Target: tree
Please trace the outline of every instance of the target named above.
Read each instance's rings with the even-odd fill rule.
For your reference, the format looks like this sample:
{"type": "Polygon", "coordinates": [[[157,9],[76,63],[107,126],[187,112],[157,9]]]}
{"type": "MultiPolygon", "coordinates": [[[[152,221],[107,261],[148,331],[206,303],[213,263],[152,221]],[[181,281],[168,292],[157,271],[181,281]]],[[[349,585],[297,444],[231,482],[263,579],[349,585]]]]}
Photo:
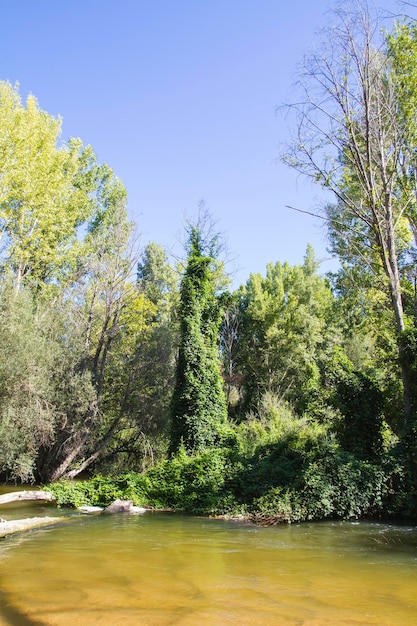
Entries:
{"type": "Polygon", "coordinates": [[[62,394],[68,403],[66,409],[68,417],[56,440],[55,445],[49,456],[54,467],[51,478],[56,479],[64,475],[73,477],[91,465],[106,448],[125,414],[125,393],[117,389],[113,389],[114,403],[108,402],[108,379],[112,361],[119,358],[117,348],[120,343],[120,336],[125,334],[129,328],[127,311],[139,317],[145,307],[137,302],[138,294],[131,282],[137,260],[134,249],[128,249],[133,225],[127,221],[125,202],[126,195],[123,187],[117,180],[108,184],[102,198],[101,209],[96,215],[85,238],[84,255],[79,257],[77,279],[64,294],[64,304],[68,318],[69,340],[76,336],[72,370],[69,387],[74,376],[89,379],[94,389],[94,397],[83,405],[83,410],[74,412],[72,403],[66,392],[62,394]]]}
{"type": "Polygon", "coordinates": [[[229,415],[239,410],[242,398],[241,387],[242,378],[239,374],[238,370],[239,334],[242,321],[239,306],[239,295],[236,293],[229,297],[225,307],[220,329],[220,342],[226,398],[227,402],[229,415]]]}
{"type": "Polygon", "coordinates": [[[170,265],[163,247],[151,242],[145,248],[138,263],[137,281],[132,298],[122,312],[120,320],[123,330],[115,339],[105,383],[105,392],[102,406],[104,412],[118,414],[123,406],[123,415],[105,452],[98,460],[98,467],[115,472],[128,468],[142,470],[166,454],[168,436],[169,406],[172,395],[175,365],[175,348],[177,344],[178,328],[176,313],[178,294],[178,274],[170,265]]]}
{"type": "Polygon", "coordinates": [[[205,255],[204,235],[198,226],[191,226],[189,233],[189,250],[186,269],[181,283],[179,315],[180,327],[180,341],[175,384],[171,408],[171,435],[170,452],[175,453],[183,443],[186,450],[193,452],[201,451],[216,444],[219,438],[219,427],[226,421],[227,413],[222,377],[220,373],[218,335],[221,318],[221,309],[219,300],[215,293],[215,257],[205,255]]]}
{"type": "Polygon", "coordinates": [[[23,106],[17,89],[0,81],[0,231],[2,247],[1,268],[5,280],[0,311],[0,335],[4,338],[2,349],[9,347],[13,358],[9,363],[6,352],[0,372],[0,430],[4,444],[4,455],[0,454],[0,470],[15,478],[50,480],[64,476],[73,477],[98,462],[105,452],[116,454],[126,447],[126,438],[137,441],[157,427],[166,417],[173,365],[172,348],[175,290],[170,291],[173,277],[161,261],[158,249],[151,249],[145,288],[134,284],[133,275],[138,257],[131,224],[127,220],[125,187],[106,164],[98,165],[91,147],[83,148],[80,140],[71,140],[67,145],[57,146],[61,121],[40,110],[32,95],[23,106]],[[153,269],[165,276],[167,284],[152,274],[153,269]],[[5,288],[11,283],[13,292],[5,288]]]}
{"type": "Polygon", "coordinates": [[[80,140],[72,139],[65,145],[58,146],[61,124],[60,120],[39,109],[36,99],[31,95],[24,106],[16,89],[6,82],[0,82],[0,231],[2,247],[3,267],[12,273],[16,291],[25,281],[38,288],[44,284],[56,281],[72,269],[78,249],[80,226],[90,219],[97,205],[96,198],[103,183],[112,173],[107,166],[98,166],[91,147],[83,148],[80,140]]]}
{"type": "MultiPolygon", "coordinates": [[[[372,20],[366,5],[358,3],[353,8],[336,10],[336,23],[326,34],[326,40],[321,49],[306,60],[299,79],[300,100],[289,107],[297,117],[296,137],[284,160],[295,169],[313,179],[335,195],[336,204],[327,206],[325,217],[339,236],[338,243],[344,240],[345,253],[353,263],[366,265],[387,294],[399,338],[405,330],[407,323],[403,302],[403,287],[401,281],[401,264],[405,254],[409,251],[412,239],[410,215],[415,213],[415,195],[409,184],[415,161],[415,145],[410,139],[415,133],[411,122],[405,125],[396,72],[379,33],[379,23],[372,20]]],[[[409,419],[412,411],[411,372],[400,358],[404,397],[405,422],[409,419]]],[[[396,345],[400,351],[401,340],[396,345]]]]}
{"type": "Polygon", "coordinates": [[[32,482],[36,477],[36,471],[39,449],[44,445],[50,445],[54,438],[54,432],[59,419],[54,402],[54,385],[52,373],[62,357],[62,352],[54,330],[55,325],[52,313],[43,306],[35,304],[29,290],[21,290],[17,295],[9,284],[4,281],[0,286],[0,472],[3,480],[19,480],[23,482],[32,482]]]}
{"type": "Polygon", "coordinates": [[[320,361],[325,353],[338,337],[334,320],[334,301],[328,281],[316,273],[317,267],[313,249],[309,245],[305,258],[304,265],[291,266],[287,263],[268,264],[265,278],[258,274],[252,274],[246,284],[240,291],[240,303],[241,319],[238,337],[237,368],[243,380],[246,409],[256,408],[265,393],[272,393],[281,399],[295,401],[299,410],[305,409],[309,394],[320,384],[320,361]]]}
{"type": "Polygon", "coordinates": [[[139,290],[144,293],[149,300],[156,306],[158,313],[158,319],[161,321],[166,321],[172,326],[175,317],[175,313],[178,303],[178,272],[169,264],[166,252],[163,247],[152,241],[146,246],[138,264],[137,281],[139,290]]]}

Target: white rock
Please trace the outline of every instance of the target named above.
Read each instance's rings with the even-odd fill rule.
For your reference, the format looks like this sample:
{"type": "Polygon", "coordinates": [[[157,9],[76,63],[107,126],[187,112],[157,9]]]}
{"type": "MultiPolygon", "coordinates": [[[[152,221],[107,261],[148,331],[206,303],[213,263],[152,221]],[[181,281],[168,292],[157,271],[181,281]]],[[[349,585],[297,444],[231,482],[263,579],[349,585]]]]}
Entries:
{"type": "Polygon", "coordinates": [[[145,508],[136,506],[132,506],[129,511],[130,513],[141,514],[142,514],[149,510],[145,508]]]}
{"type": "Polygon", "coordinates": [[[91,514],[89,513],[94,513],[103,511],[103,508],[98,506],[81,506],[76,509],[81,512],[91,514]]]}

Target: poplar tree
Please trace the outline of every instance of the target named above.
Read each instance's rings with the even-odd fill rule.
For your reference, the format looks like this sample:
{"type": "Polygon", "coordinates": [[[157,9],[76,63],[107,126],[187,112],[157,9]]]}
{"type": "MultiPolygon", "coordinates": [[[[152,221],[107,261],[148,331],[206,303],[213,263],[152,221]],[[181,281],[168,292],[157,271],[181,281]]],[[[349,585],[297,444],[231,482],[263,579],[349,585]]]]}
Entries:
{"type": "Polygon", "coordinates": [[[204,254],[204,237],[199,227],[190,227],[189,252],[186,269],[181,285],[179,314],[180,326],[180,342],[176,373],[176,380],[171,407],[171,430],[170,453],[176,453],[182,444],[188,452],[198,452],[219,442],[219,428],[226,420],[227,415],[226,402],[220,370],[218,340],[221,317],[221,305],[215,293],[215,260],[212,256],[204,254]]]}
{"type": "Polygon", "coordinates": [[[292,167],[321,185],[333,195],[335,202],[326,206],[322,216],[329,223],[333,249],[352,265],[361,269],[366,267],[374,285],[381,289],[391,310],[392,326],[396,328],[398,358],[403,386],[404,425],[406,429],[417,404],[412,366],[404,348],[409,340],[410,319],[405,308],[404,289],[404,260],[413,259],[416,251],[414,236],[416,220],[415,167],[415,95],[415,81],[407,79],[407,65],[413,57],[413,35],[402,28],[389,41],[389,47],[381,37],[378,18],[374,19],[364,2],[358,1],[348,8],[341,6],[336,11],[336,20],[331,30],[326,32],[322,47],[306,58],[298,83],[299,98],[288,106],[295,116],[296,128],[294,139],[283,159],[292,167]]]}

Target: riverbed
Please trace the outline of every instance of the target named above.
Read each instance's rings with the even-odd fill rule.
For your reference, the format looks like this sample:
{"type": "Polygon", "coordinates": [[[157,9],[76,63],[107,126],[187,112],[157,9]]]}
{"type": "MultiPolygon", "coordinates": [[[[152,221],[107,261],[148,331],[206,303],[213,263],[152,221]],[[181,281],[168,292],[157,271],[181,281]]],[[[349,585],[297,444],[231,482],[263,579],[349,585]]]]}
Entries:
{"type": "MultiPolygon", "coordinates": [[[[0,541],[0,624],[17,626],[38,625],[62,626],[175,625],[183,626],[222,625],[358,626],[363,625],[393,626],[417,624],[417,527],[377,523],[355,522],[325,522],[264,528],[240,522],[163,513],[147,513],[143,515],[98,515],[80,516],[63,525],[16,535],[0,541]]],[[[75,513],[37,503],[3,506],[0,515],[9,518],[43,514],[75,513]]]]}

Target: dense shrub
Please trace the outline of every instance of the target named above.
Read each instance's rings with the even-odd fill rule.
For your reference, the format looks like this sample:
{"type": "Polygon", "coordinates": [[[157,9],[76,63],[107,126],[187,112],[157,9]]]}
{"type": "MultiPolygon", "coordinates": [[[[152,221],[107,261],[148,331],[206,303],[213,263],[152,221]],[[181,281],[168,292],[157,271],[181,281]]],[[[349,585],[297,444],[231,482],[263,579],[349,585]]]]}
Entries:
{"type": "Polygon", "coordinates": [[[210,449],[195,455],[188,455],[182,447],[176,456],[151,469],[147,474],[149,482],[147,497],[150,504],[157,507],[166,506],[185,511],[202,512],[210,512],[216,509],[219,498],[224,495],[224,487],[228,472],[228,451],[219,449],[210,449]]]}
{"type": "Polygon", "coordinates": [[[62,506],[77,507],[85,505],[101,506],[105,507],[112,503],[115,499],[122,498],[131,499],[135,505],[143,505],[146,501],[146,487],[148,482],[145,474],[137,474],[132,472],[121,476],[113,478],[104,477],[99,475],[89,480],[81,481],[72,481],[62,480],[51,484],[47,487],[56,497],[58,506],[62,506]]]}
{"type": "Polygon", "coordinates": [[[339,381],[337,387],[337,397],[336,402],[343,416],[339,429],[339,435],[342,447],[348,451],[363,459],[376,458],[381,454],[383,442],[382,432],[383,428],[383,395],[375,382],[363,373],[357,372],[345,372],[339,381]]]}
{"type": "Polygon", "coordinates": [[[77,482],[61,481],[52,484],[48,487],[55,495],[59,506],[77,506],[87,505],[106,506],[119,497],[132,500],[135,505],[147,505],[157,508],[172,508],[183,511],[208,513],[217,509],[219,501],[230,500],[223,491],[226,478],[228,474],[228,452],[217,449],[209,450],[190,457],[182,447],[177,455],[142,474],[130,473],[114,478],[96,476],[90,480],[77,482]]]}
{"type": "Polygon", "coordinates": [[[285,488],[281,486],[272,488],[253,502],[254,514],[275,517],[279,520],[292,521],[313,520],[329,518],[358,518],[365,515],[372,516],[382,514],[384,499],[387,493],[387,476],[382,467],[358,459],[348,453],[329,447],[326,454],[310,461],[303,470],[297,484],[291,484],[285,488]]]}
{"type": "Polygon", "coordinates": [[[77,506],[87,504],[106,506],[117,498],[129,498],[136,504],[202,514],[247,514],[260,521],[268,519],[273,523],[338,518],[358,518],[364,516],[378,516],[384,513],[397,514],[411,510],[409,500],[400,499],[399,494],[410,491],[405,483],[409,480],[406,469],[393,457],[386,455],[371,462],[342,449],[324,426],[292,415],[288,406],[277,407],[274,403],[267,403],[258,417],[251,415],[247,421],[232,429],[225,429],[223,440],[228,446],[211,448],[195,454],[189,454],[182,445],[175,456],[164,461],[142,474],[130,473],[112,479],[98,476],[89,481],[74,483],[58,483],[51,486],[60,504],[77,506]]]}

